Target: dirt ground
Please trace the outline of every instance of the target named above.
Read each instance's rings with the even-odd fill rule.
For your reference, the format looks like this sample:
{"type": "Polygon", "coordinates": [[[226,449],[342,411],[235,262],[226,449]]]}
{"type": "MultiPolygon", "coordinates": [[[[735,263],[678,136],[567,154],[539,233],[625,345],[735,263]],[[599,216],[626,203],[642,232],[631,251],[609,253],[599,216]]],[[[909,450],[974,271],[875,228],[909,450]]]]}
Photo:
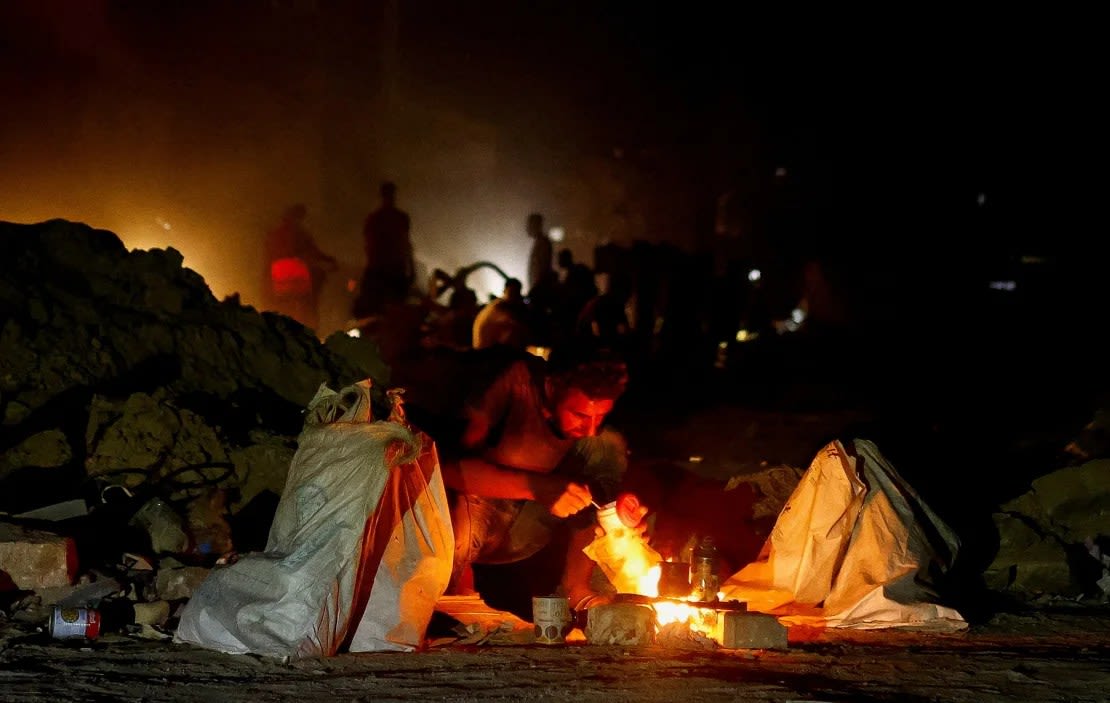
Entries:
{"type": "Polygon", "coordinates": [[[10,703],[52,703],[56,701],[315,701],[470,700],[688,701],[1042,701],[1093,702],[1110,700],[1110,610],[1089,609],[1001,615],[957,635],[899,631],[857,631],[793,632],[787,650],[688,650],[663,647],[598,646],[582,643],[559,645],[439,645],[421,652],[352,654],[286,663],[249,655],[226,655],[189,646],[112,634],[91,643],[52,641],[32,627],[9,623],[0,629],[0,698],[10,703]]]}

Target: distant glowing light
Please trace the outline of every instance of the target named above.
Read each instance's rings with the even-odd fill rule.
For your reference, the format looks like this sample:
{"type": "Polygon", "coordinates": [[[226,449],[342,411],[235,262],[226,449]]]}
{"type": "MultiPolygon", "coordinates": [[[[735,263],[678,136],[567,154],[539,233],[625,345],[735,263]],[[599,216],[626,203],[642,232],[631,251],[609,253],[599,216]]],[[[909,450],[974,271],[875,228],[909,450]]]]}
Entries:
{"type": "Polygon", "coordinates": [[[549,359],[551,351],[551,347],[539,346],[527,346],[526,349],[527,353],[534,355],[546,361],[549,359]]]}
{"type": "Polygon", "coordinates": [[[742,343],[750,342],[759,338],[759,332],[745,329],[739,329],[736,335],[736,341],[742,343]]]}
{"type": "Polygon", "coordinates": [[[1011,280],[1001,280],[999,281],[992,281],[988,284],[991,289],[1011,292],[1016,290],[1017,285],[1015,281],[1011,280]]]}
{"type": "Polygon", "coordinates": [[[564,241],[565,237],[565,229],[562,227],[552,227],[549,231],[549,236],[552,241],[558,243],[564,241]]]}
{"type": "Polygon", "coordinates": [[[799,325],[805,320],[806,314],[804,310],[800,308],[794,308],[791,313],[791,320],[795,323],[799,325]]]}
{"type": "Polygon", "coordinates": [[[784,178],[787,174],[787,168],[780,166],[775,169],[774,175],[779,178],[784,178]]]}
{"type": "Polygon", "coordinates": [[[352,328],[346,332],[347,336],[354,338],[361,338],[361,332],[359,328],[352,328]]]}
{"type": "Polygon", "coordinates": [[[156,222],[162,229],[169,232],[172,228],[169,222],[165,220],[160,217],[156,217],[156,222]]]}
{"type": "Polygon", "coordinates": [[[761,280],[762,277],[761,270],[752,268],[748,273],[748,280],[753,283],[761,280]]]}
{"type": "Polygon", "coordinates": [[[1020,263],[1028,265],[1032,264],[1034,265],[1038,264],[1042,264],[1046,262],[1045,258],[1040,256],[1034,255],[1023,255],[1020,259],[1020,263]]]}
{"type": "Polygon", "coordinates": [[[986,193],[980,192],[977,196],[976,201],[979,206],[983,206],[986,201],[986,193]]]}

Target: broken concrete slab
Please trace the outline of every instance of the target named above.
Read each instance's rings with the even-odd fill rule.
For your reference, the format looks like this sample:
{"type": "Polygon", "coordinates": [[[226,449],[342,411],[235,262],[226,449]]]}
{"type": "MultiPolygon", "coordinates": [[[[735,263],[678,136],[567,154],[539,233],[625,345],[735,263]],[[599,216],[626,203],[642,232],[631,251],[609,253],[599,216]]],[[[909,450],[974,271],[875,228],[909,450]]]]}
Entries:
{"type": "Polygon", "coordinates": [[[723,647],[733,649],[784,649],[788,647],[787,635],[789,630],[772,615],[750,612],[723,612],[722,617],[721,634],[721,643],[723,647]]]}
{"type": "Polygon", "coordinates": [[[7,523],[0,523],[0,570],[6,574],[15,587],[21,590],[35,590],[69,586],[72,582],[78,568],[76,546],[72,539],[48,532],[7,523]]]}
{"type": "Polygon", "coordinates": [[[597,645],[622,645],[629,646],[653,644],[655,633],[655,612],[651,607],[628,603],[613,603],[593,607],[587,610],[587,623],[584,631],[588,642],[597,645]]]}

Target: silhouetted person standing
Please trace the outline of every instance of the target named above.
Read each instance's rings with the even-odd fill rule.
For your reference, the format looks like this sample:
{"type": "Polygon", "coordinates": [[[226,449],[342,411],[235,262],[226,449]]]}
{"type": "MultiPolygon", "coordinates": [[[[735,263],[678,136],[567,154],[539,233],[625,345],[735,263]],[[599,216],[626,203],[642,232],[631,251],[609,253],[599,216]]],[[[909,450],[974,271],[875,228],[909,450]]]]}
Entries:
{"type": "Polygon", "coordinates": [[[557,300],[559,284],[558,276],[553,267],[553,245],[544,227],[543,215],[534,212],[527,217],[526,230],[529,237],[534,240],[530,251],[528,267],[528,304],[534,315],[541,343],[550,343],[550,328],[557,300]]]}
{"type": "Polygon", "coordinates": [[[598,289],[594,279],[594,274],[590,267],[574,260],[572,251],[565,248],[559,251],[557,258],[560,282],[560,304],[561,312],[572,329],[574,322],[585,305],[598,294],[598,289]]]}
{"type": "Polygon", "coordinates": [[[325,274],[337,270],[337,260],[320,250],[304,223],[307,216],[306,205],[298,203],[288,208],[283,214],[280,223],[267,233],[265,245],[267,260],[267,307],[295,319],[314,330],[318,327],[318,305],[325,274]]]}
{"type": "Polygon", "coordinates": [[[528,216],[527,223],[527,232],[529,237],[534,240],[530,251],[528,269],[528,288],[530,297],[539,288],[552,285],[557,277],[553,268],[553,245],[544,228],[543,216],[538,213],[533,213],[528,216]]]}
{"type": "Polygon", "coordinates": [[[382,205],[367,217],[363,230],[366,259],[366,265],[361,284],[359,296],[355,302],[353,312],[357,318],[381,313],[385,304],[404,302],[415,276],[413,252],[410,236],[410,217],[406,212],[396,207],[396,184],[387,181],[381,184],[380,191],[382,205]]]}

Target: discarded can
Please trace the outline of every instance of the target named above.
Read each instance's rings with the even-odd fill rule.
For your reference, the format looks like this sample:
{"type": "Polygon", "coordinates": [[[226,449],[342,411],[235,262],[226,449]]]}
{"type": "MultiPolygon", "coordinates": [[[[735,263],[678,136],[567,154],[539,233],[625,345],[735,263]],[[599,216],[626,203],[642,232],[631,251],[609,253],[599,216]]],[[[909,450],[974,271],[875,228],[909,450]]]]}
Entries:
{"type": "Polygon", "coordinates": [[[101,626],[101,616],[98,610],[84,607],[68,607],[54,606],[52,615],[49,625],[50,636],[55,639],[95,639],[99,637],[101,626]]]}

